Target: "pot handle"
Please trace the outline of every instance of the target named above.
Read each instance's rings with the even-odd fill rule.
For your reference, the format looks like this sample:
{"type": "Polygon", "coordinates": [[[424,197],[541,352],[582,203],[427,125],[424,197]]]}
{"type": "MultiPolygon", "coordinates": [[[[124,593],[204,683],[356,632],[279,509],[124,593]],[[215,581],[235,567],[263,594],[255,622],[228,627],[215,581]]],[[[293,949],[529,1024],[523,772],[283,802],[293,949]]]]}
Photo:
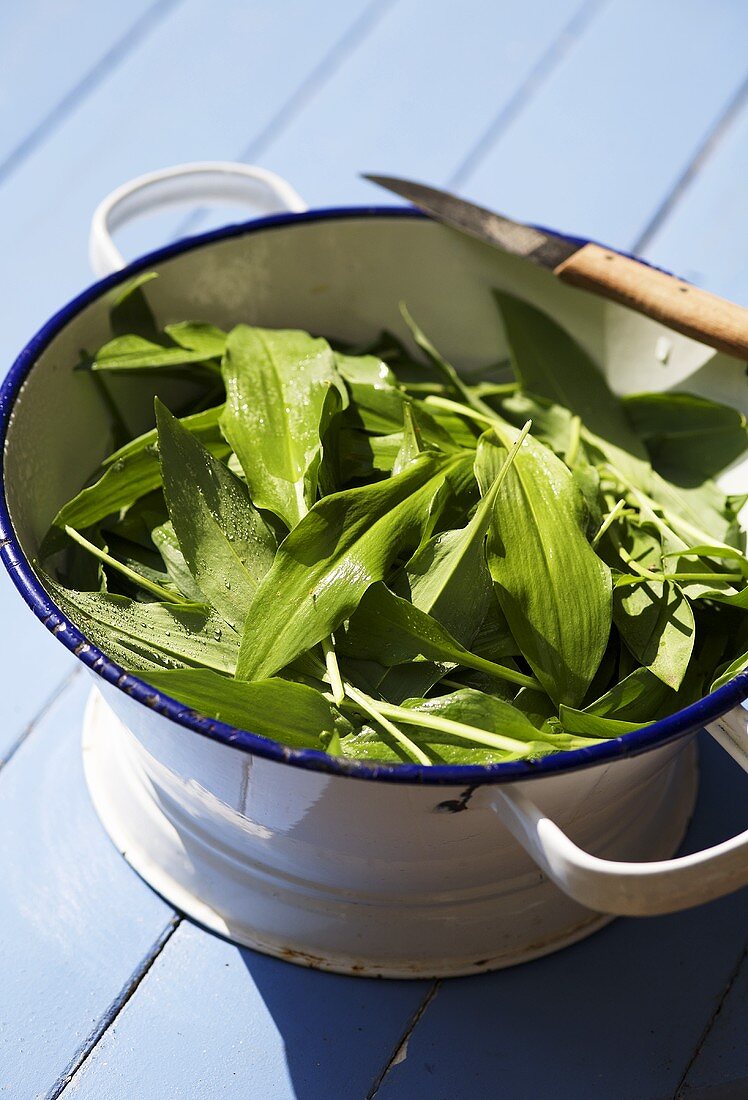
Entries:
{"type": "Polygon", "coordinates": [[[118,187],[102,200],[93,214],[89,236],[89,259],[92,270],[97,277],[104,277],[124,267],[125,261],[112,239],[112,232],[142,214],[164,207],[213,203],[248,205],[260,214],[282,211],[303,212],[308,207],[288,181],[268,170],[236,162],[207,161],[174,166],[142,175],[118,187]]]}
{"type": "MultiPolygon", "coordinates": [[[[618,915],[648,916],[673,912],[701,904],[734,891],[748,884],[748,831],[703,851],[673,859],[648,863],[615,861],[599,858],[581,849],[520,790],[511,785],[499,790],[492,806],[504,824],[542,870],[564,893],[591,910],[618,915]]],[[[711,735],[748,771],[748,712],[740,706],[707,727],[711,735]]]]}

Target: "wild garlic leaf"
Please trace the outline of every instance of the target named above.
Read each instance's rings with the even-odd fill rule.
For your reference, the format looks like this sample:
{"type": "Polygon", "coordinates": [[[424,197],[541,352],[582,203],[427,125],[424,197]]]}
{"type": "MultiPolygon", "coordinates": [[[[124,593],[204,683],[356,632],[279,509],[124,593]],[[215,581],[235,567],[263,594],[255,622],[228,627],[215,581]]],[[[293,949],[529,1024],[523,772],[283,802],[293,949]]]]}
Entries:
{"type": "Polygon", "coordinates": [[[427,449],[425,442],[411,404],[407,402],[404,408],[404,415],[401,445],[393,463],[392,474],[397,475],[427,449]]]}
{"type": "MultiPolygon", "coordinates": [[[[640,729],[651,723],[646,721],[627,721],[590,713],[567,706],[562,704],[560,708],[560,720],[561,728],[568,734],[594,738],[606,739],[615,738],[640,729]]],[[[548,725],[555,726],[552,719],[548,725]]]]}
{"type": "Polygon", "coordinates": [[[254,504],[277,515],[291,530],[316,500],[318,470],[322,455],[322,437],[333,415],[348,403],[348,394],[336,367],[335,356],[327,342],[299,331],[261,329],[239,324],[229,335],[222,368],[226,391],[226,408],[221,420],[222,430],[241,463],[254,504]]]}
{"type": "Polygon", "coordinates": [[[407,601],[395,595],[382,583],[376,583],[366,590],[344,633],[335,640],[341,653],[373,660],[387,667],[408,662],[420,657],[436,661],[450,662],[484,672],[500,680],[522,686],[537,686],[533,679],[513,668],[489,661],[470,652],[455,639],[439,622],[407,601]]]}
{"type": "Polygon", "coordinates": [[[528,420],[532,420],[532,434],[561,457],[568,451],[573,415],[567,408],[548,400],[523,391],[517,391],[501,399],[497,404],[502,416],[517,428],[521,428],[528,420]]]}
{"type": "Polygon", "coordinates": [[[403,442],[403,435],[402,431],[389,435],[371,435],[361,430],[342,427],[338,437],[338,459],[340,484],[344,485],[355,479],[371,479],[382,473],[391,473],[396,459],[403,442]]]}
{"type": "Polygon", "coordinates": [[[728,664],[724,665],[717,669],[717,675],[712,681],[709,690],[712,692],[717,690],[748,668],[748,653],[744,653],[728,664]]]}
{"type": "Polygon", "coordinates": [[[404,571],[408,596],[413,605],[433,617],[464,645],[470,646],[486,616],[487,609],[495,600],[490,576],[486,564],[484,548],[486,529],[490,516],[485,509],[480,515],[476,514],[464,529],[443,531],[432,537],[408,562],[404,571]],[[481,530],[485,516],[486,526],[481,530]]]}
{"type": "Polygon", "coordinates": [[[147,284],[158,278],[158,272],[151,271],[141,273],[117,287],[109,309],[109,316],[112,333],[116,336],[137,333],[142,337],[156,341],[161,337],[152,311],[144,291],[147,284]]]}
{"type": "MultiPolygon", "coordinates": [[[[611,572],[591,547],[585,536],[587,517],[583,498],[568,469],[553,453],[529,436],[521,446],[496,501],[487,544],[488,565],[503,613],[523,655],[555,704],[577,705],[583,698],[606,649],[611,625],[611,572]]],[[[490,434],[481,438],[476,459],[476,474],[483,490],[492,483],[509,447],[514,443],[519,433],[508,425],[500,428],[503,447],[490,434]]]]}
{"type": "Polygon", "coordinates": [[[502,611],[492,583],[490,597],[486,602],[484,614],[478,629],[470,644],[470,648],[473,652],[490,660],[501,660],[508,656],[520,656],[520,650],[511,633],[506,617],[502,611]]]}
{"type": "Polygon", "coordinates": [[[642,666],[675,691],[679,688],[687,670],[693,649],[695,634],[695,622],[691,604],[675,582],[654,580],[614,589],[613,618],[622,639],[642,666]]]}
{"type": "Polygon", "coordinates": [[[446,475],[457,460],[425,453],[398,476],[322,498],[289,534],[278,549],[272,568],[264,579],[249,609],[237,673],[243,679],[260,679],[273,674],[300,654],[330,635],[354,611],[367,586],[382,578],[400,550],[419,541],[428,523],[436,520],[432,507],[436,495],[445,491],[446,475]]]}
{"type": "Polygon", "coordinates": [[[656,716],[667,703],[674,701],[670,688],[648,668],[641,667],[635,670],[617,683],[595,701],[583,708],[586,714],[632,722],[641,722],[649,720],[656,716]]]}
{"type": "Polygon", "coordinates": [[[232,675],[236,665],[239,646],[236,634],[230,630],[216,612],[205,607],[133,601],[125,597],[98,592],[83,592],[66,589],[47,576],[45,586],[63,612],[77,624],[88,639],[126,668],[141,670],[182,667],[205,667],[232,675]]]}
{"type": "MultiPolygon", "coordinates": [[[[376,691],[387,701],[397,703],[414,696],[423,696],[456,666],[449,663],[424,660],[414,660],[387,668],[379,681],[375,685],[376,691]]],[[[493,684],[495,685],[500,682],[494,679],[493,684]]]]}
{"type": "Polygon", "coordinates": [[[203,715],[297,748],[323,749],[322,735],[332,733],[335,727],[334,714],[328,701],[316,689],[289,680],[274,678],[253,682],[246,682],[228,677],[210,669],[175,669],[177,670],[149,671],[146,678],[156,688],[203,715]]]}
{"type": "Polygon", "coordinates": [[[125,335],[116,337],[101,347],[96,354],[91,364],[91,370],[117,372],[139,370],[161,370],[205,362],[206,357],[202,350],[194,351],[178,345],[168,346],[160,345],[136,335],[125,335]]]}
{"type": "MultiPolygon", "coordinates": [[[[545,727],[538,730],[524,713],[507,701],[481,691],[465,688],[447,695],[426,699],[405,701],[403,707],[427,718],[437,718],[511,739],[517,743],[515,748],[495,752],[494,760],[535,759],[552,752],[583,747],[589,743],[588,739],[575,737],[563,732],[557,732],[545,727]]],[[[408,733],[422,748],[424,744],[432,745],[446,763],[470,763],[476,753],[485,748],[478,743],[470,746],[464,739],[442,732],[436,736],[434,729],[409,726],[408,733]],[[454,751],[448,752],[446,748],[451,743],[454,751]]]]}
{"type": "Polygon", "coordinates": [[[165,326],[165,332],[174,343],[180,347],[199,354],[205,359],[220,359],[225,351],[227,336],[226,332],[208,322],[181,322],[165,326]]]}
{"type": "Polygon", "coordinates": [[[495,291],[514,369],[523,388],[533,394],[562,406],[580,418],[588,431],[645,462],[648,454],[629,422],[618,398],[613,394],[602,372],[583,348],[549,315],[533,306],[503,291],[495,291]]]}
{"type": "Polygon", "coordinates": [[[489,607],[495,600],[486,563],[484,544],[493,513],[496,498],[501,487],[498,476],[480,501],[473,516],[464,528],[441,532],[430,539],[407,564],[404,572],[410,601],[415,607],[432,616],[465,646],[469,646],[479,629],[489,607]]]}
{"type": "Polygon", "coordinates": [[[468,386],[462,379],[456,370],[441,354],[413,318],[404,302],[400,302],[400,311],[415,343],[427,357],[431,364],[441,376],[446,385],[452,390],[454,394],[470,407],[472,398],[468,386]]]}
{"type": "MultiPolygon", "coordinates": [[[[54,526],[62,528],[68,524],[77,529],[84,529],[125,508],[160,486],[162,481],[157,448],[157,431],[153,429],[125,446],[106,460],[102,474],[94,484],[84,489],[62,507],[53,521],[54,526]]],[[[216,456],[228,457],[230,449],[220,433],[218,422],[222,407],[184,418],[180,423],[216,456]]]]}
{"type": "Polygon", "coordinates": [[[370,355],[353,356],[335,352],[335,363],[350,395],[349,421],[369,432],[387,435],[402,430],[404,396],[397,383],[397,379],[387,364],[376,356],[370,355]]]}
{"type": "Polygon", "coordinates": [[[273,532],[253,505],[246,485],[231,473],[225,465],[209,453],[202,445],[156,398],[156,409],[160,457],[165,495],[170,517],[182,551],[197,584],[227,623],[240,633],[243,628],[246,612],[262,579],[272,565],[277,544],[273,532]]]}
{"type": "Polygon", "coordinates": [[[688,472],[700,480],[711,478],[745,453],[748,448],[748,427],[745,417],[736,409],[694,394],[675,392],[629,394],[622,399],[624,408],[636,432],[645,443],[655,467],[661,471],[678,471],[681,477],[688,472]]]}
{"type": "Polygon", "coordinates": [[[151,531],[152,540],[163,560],[165,569],[172,583],[183,596],[197,603],[205,603],[206,599],[204,594],[197,584],[184,557],[172,523],[168,520],[153,527],[151,531]]]}
{"type": "Polygon", "coordinates": [[[661,507],[669,522],[687,542],[697,539],[705,542],[716,539],[741,549],[744,541],[742,533],[738,532],[735,522],[735,516],[726,497],[712,480],[707,479],[696,485],[675,484],[653,470],[649,492],[654,501],[661,507]]]}

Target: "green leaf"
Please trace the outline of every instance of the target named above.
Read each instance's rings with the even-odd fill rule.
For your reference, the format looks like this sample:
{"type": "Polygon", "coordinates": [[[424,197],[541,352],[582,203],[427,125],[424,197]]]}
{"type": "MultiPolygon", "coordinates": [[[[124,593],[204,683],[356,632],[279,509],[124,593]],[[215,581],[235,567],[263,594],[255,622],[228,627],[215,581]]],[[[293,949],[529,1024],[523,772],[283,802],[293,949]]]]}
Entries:
{"type": "Polygon", "coordinates": [[[197,584],[227,623],[238,631],[243,630],[246,612],[262,579],[272,564],[276,548],[275,535],[253,505],[246,485],[232,474],[224,464],[212,456],[192,434],[156,399],[156,411],[164,491],[170,517],[182,551],[197,584]]]}
{"type": "Polygon", "coordinates": [[[166,671],[150,671],[146,677],[149,683],[201,714],[293,747],[323,749],[321,734],[334,732],[335,720],[331,706],[323,696],[313,688],[289,680],[271,678],[255,682],[245,682],[227,677],[209,669],[179,669],[166,671]]]}
{"type": "Polygon", "coordinates": [[[206,356],[201,350],[192,351],[178,345],[167,347],[152,342],[136,335],[124,335],[116,337],[100,348],[91,364],[91,370],[119,372],[123,371],[157,369],[169,369],[185,365],[205,362],[206,356]]]}
{"type": "Polygon", "coordinates": [[[658,678],[674,690],[678,689],[686,673],[693,649],[695,633],[695,622],[691,605],[678,585],[670,581],[651,580],[628,587],[614,589],[613,618],[623,640],[638,661],[658,678]]]}
{"type": "Polygon", "coordinates": [[[570,734],[603,739],[615,738],[640,729],[651,723],[636,721],[626,721],[602,716],[575,709],[562,704],[560,708],[560,722],[563,730],[570,734]]]}
{"type": "Polygon", "coordinates": [[[690,543],[697,539],[706,542],[713,538],[741,549],[744,537],[738,533],[734,521],[735,517],[726,497],[713,481],[707,479],[696,485],[675,484],[653,470],[650,483],[649,495],[660,505],[671,526],[690,543]]]}
{"type": "Polygon", "coordinates": [[[240,460],[255,506],[270,510],[292,529],[316,500],[317,476],[322,455],[321,439],[331,418],[349,399],[337,370],[334,354],[326,341],[298,331],[261,329],[239,324],[229,335],[222,367],[227,397],[221,424],[225,435],[240,460]]]}
{"type": "Polygon", "coordinates": [[[409,312],[404,302],[400,302],[400,311],[413,339],[422,352],[426,355],[431,364],[441,376],[450,390],[469,407],[485,409],[484,403],[472,392],[470,388],[462,379],[457,371],[441,354],[417,324],[409,312]]]}
{"type": "Polygon", "coordinates": [[[433,521],[432,505],[439,490],[444,491],[446,473],[459,461],[425,453],[397,477],[328,496],[319,501],[291,532],[279,548],[272,568],[264,579],[249,610],[239,663],[239,674],[242,679],[259,679],[273,674],[300,654],[330,635],[352,613],[369,584],[381,579],[402,548],[418,542],[429,521],[433,521]]]}
{"type": "MultiPolygon", "coordinates": [[[[493,760],[536,759],[549,753],[583,747],[590,743],[588,739],[571,736],[564,732],[557,732],[546,726],[541,729],[536,728],[526,714],[507,701],[481,691],[465,688],[446,696],[407,701],[402,707],[427,720],[440,719],[466,727],[466,737],[469,729],[509,738],[518,743],[515,748],[502,751],[494,750],[493,760]]],[[[426,725],[420,728],[408,725],[408,735],[422,748],[430,746],[445,763],[471,763],[477,752],[485,751],[482,746],[465,744],[465,739],[443,732],[439,733],[426,725]]]]}
{"type": "MultiPolygon", "coordinates": [[[[504,615],[525,659],[550,697],[557,703],[578,704],[583,698],[605,651],[611,626],[611,580],[609,568],[598,557],[586,539],[587,514],[582,495],[565,465],[550,451],[528,435],[518,452],[496,501],[487,544],[488,565],[504,615]]],[[[493,481],[506,452],[487,434],[479,444],[475,468],[482,488],[493,481]]],[[[514,428],[496,426],[506,447],[512,446],[518,434],[514,428]]]]}
{"type": "Polygon", "coordinates": [[[403,438],[392,468],[393,476],[398,474],[427,449],[422,436],[419,425],[414,415],[412,404],[408,403],[404,406],[403,438]]]}
{"type": "Polygon", "coordinates": [[[346,428],[342,428],[338,436],[338,456],[340,483],[345,484],[355,479],[364,479],[371,480],[377,474],[391,472],[403,441],[403,431],[388,435],[370,435],[361,430],[346,428]]]}
{"type": "Polygon", "coordinates": [[[120,596],[97,592],[83,592],[66,589],[48,577],[43,577],[45,586],[64,613],[76,623],[91,642],[126,668],[142,670],[182,667],[207,667],[230,675],[235,669],[239,646],[236,635],[214,611],[199,606],[187,607],[169,604],[137,602],[120,596]]]}
{"type": "Polygon", "coordinates": [[[201,354],[204,359],[220,359],[225,351],[227,336],[226,332],[209,323],[201,322],[182,322],[165,326],[165,332],[175,344],[192,352],[201,354]]]}
{"type": "Polygon", "coordinates": [[[403,394],[392,371],[381,359],[374,355],[353,356],[335,352],[335,362],[349,392],[351,401],[350,414],[352,422],[370,432],[387,435],[400,431],[403,426],[403,394]]]}
{"type": "Polygon", "coordinates": [[[346,632],[337,639],[337,646],[342,653],[377,661],[387,667],[408,662],[419,656],[430,660],[451,662],[482,671],[501,680],[525,686],[538,686],[533,679],[513,669],[487,660],[469,652],[436,620],[407,601],[395,595],[382,583],[376,583],[367,589],[350,621],[346,632]]]}
{"type": "Polygon", "coordinates": [[[638,723],[650,720],[659,713],[664,706],[674,698],[669,687],[647,668],[638,668],[620,681],[596,700],[584,708],[584,713],[597,716],[638,723]]]}
{"type": "Polygon", "coordinates": [[[160,338],[153,313],[144,293],[144,286],[158,278],[158,272],[151,271],[141,273],[118,287],[110,307],[110,322],[113,335],[121,335],[136,332],[142,337],[155,340],[160,338]]]}
{"type": "Polygon", "coordinates": [[[587,430],[627,453],[643,460],[647,459],[646,451],[631,426],[618,398],[612,393],[602,372],[583,348],[547,314],[526,302],[502,291],[495,291],[515,372],[523,388],[538,396],[564,407],[580,417],[587,430]]]}
{"type": "Polygon", "coordinates": [[[738,657],[726,666],[722,666],[717,670],[718,674],[711,684],[709,690],[712,692],[723,686],[739,674],[745,671],[748,667],[748,653],[743,653],[738,657]]]}
{"type": "Polygon", "coordinates": [[[196,583],[182,552],[176,533],[171,522],[168,520],[153,527],[151,533],[152,540],[162,558],[167,574],[172,583],[186,598],[198,603],[205,603],[205,596],[196,583]]]}
{"type": "Polygon", "coordinates": [[[520,391],[511,394],[501,400],[498,405],[502,416],[517,428],[521,428],[528,419],[532,421],[532,433],[534,437],[549,447],[561,457],[565,454],[569,445],[573,415],[567,408],[525,392],[520,391]]]}
{"type": "MultiPolygon", "coordinates": [[[[161,485],[161,474],[157,446],[157,431],[153,429],[120,449],[106,460],[104,472],[92,486],[84,489],[61,508],[53,522],[54,526],[62,528],[67,525],[80,529],[88,527],[132,504],[161,485]]],[[[219,432],[218,421],[222,406],[184,418],[180,423],[215,456],[227,457],[230,449],[219,432]]]]}
{"type": "Polygon", "coordinates": [[[488,609],[495,601],[485,556],[485,541],[501,483],[499,475],[482,498],[471,520],[464,528],[442,532],[434,536],[420,548],[406,566],[404,576],[407,583],[407,594],[414,607],[434,618],[465,646],[469,646],[484,620],[488,609]]]}
{"type": "Polygon", "coordinates": [[[736,409],[694,394],[663,392],[628,395],[621,400],[636,432],[646,444],[655,467],[679,471],[680,475],[690,472],[700,480],[712,477],[743,455],[748,447],[748,428],[745,417],[736,409]]]}

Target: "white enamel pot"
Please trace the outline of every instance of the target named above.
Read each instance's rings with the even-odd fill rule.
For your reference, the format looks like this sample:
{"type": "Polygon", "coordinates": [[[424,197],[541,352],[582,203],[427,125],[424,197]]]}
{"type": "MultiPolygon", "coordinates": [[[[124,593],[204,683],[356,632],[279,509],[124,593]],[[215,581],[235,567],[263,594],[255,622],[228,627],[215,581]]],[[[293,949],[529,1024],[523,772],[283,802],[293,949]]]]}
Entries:
{"type": "MultiPolygon", "coordinates": [[[[688,857],[674,858],[692,812],[697,782],[694,732],[705,725],[742,767],[748,766],[745,709],[748,675],[743,674],[697,704],[638,732],[573,753],[492,767],[390,766],[336,760],[310,750],[294,750],[201,717],[126,673],[88,642],[45,594],[30,565],[53,514],[85,481],[114,444],[108,409],[90,374],[74,370],[80,348],[94,348],[110,337],[109,308],[124,281],[146,269],[160,273],[145,291],[160,324],[195,317],[227,327],[241,320],[268,326],[298,327],[352,341],[368,339],[385,327],[402,331],[397,304],[403,298],[440,347],[466,372],[500,357],[505,346],[490,291],[501,286],[551,312],[586,347],[617,391],[683,388],[747,408],[743,364],[593,295],[562,285],[545,271],[450,231],[408,209],[370,208],[306,211],[296,192],[272,174],[240,165],[189,165],[137,180],[109,196],[94,216],[90,255],[100,281],[57,314],[25,348],[7,377],[0,400],[4,490],[0,504],[0,553],[23,597],[52,632],[93,672],[96,686],[84,722],[86,776],[97,811],[117,847],[145,880],[182,911],[236,941],[295,962],[348,973],[404,977],[464,974],[501,967],[550,952],[587,935],[617,914],[656,914],[696,905],[748,884],[748,833],[688,857]],[[180,242],[125,267],[108,234],[113,225],[164,202],[220,199],[292,210],[180,242]]],[[[151,425],[153,397],[141,380],[116,379],[111,382],[133,433],[151,425]]],[[[746,470],[728,473],[730,489],[745,484],[746,470]]],[[[169,401],[176,382],[160,390],[169,401]]]]}

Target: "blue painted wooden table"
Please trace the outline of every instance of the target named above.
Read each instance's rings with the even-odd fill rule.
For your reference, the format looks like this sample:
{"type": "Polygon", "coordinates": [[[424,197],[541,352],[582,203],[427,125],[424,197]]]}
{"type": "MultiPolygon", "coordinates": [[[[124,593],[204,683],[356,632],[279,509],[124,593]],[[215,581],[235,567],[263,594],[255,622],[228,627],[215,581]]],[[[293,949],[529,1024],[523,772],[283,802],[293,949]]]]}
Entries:
{"type": "MultiPolygon", "coordinates": [[[[354,0],[316,4],[303,0],[27,0],[0,6],[0,215],[3,359],[6,365],[43,319],[89,281],[84,244],[91,209],[110,188],[140,172],[189,159],[232,158],[264,164],[288,176],[312,205],[382,199],[356,177],[360,169],[387,171],[451,185],[508,213],[633,249],[703,285],[748,304],[748,6],[741,0],[354,0]]],[[[0,581],[2,633],[0,759],[0,1094],[13,1098],[221,1097],[386,1100],[527,1097],[715,1100],[748,1097],[748,896],[744,893],[677,916],[617,922],[581,945],[514,970],[443,983],[366,981],[310,972],[235,947],[183,920],[141,882],[115,852],[96,821],[82,781],[79,735],[87,685],[67,654],[34,620],[3,575],[0,581]]],[[[703,744],[703,787],[685,849],[715,842],[747,826],[745,778],[710,744],[703,744]]],[[[165,215],[127,232],[122,244],[133,255],[185,230],[185,221],[165,215]]],[[[209,224],[204,211],[189,219],[190,229],[209,224]]]]}

